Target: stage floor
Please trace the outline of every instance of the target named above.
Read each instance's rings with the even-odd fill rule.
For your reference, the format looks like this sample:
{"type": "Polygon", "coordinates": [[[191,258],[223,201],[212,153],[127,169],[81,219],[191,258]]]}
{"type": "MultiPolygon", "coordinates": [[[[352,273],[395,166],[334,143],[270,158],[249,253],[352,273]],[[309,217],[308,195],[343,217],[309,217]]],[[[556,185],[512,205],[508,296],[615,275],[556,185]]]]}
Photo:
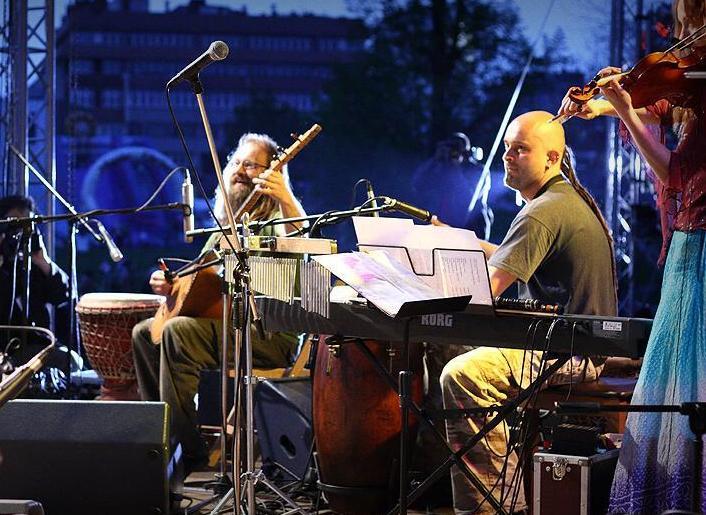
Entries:
{"type": "MultiPolygon", "coordinates": [[[[205,502],[213,498],[213,491],[204,488],[204,484],[215,479],[216,470],[193,472],[185,482],[183,494],[185,498],[179,507],[183,510],[195,509],[199,503],[205,502]]],[[[277,496],[271,492],[258,489],[256,493],[256,498],[259,505],[273,513],[283,513],[288,512],[292,509],[285,508],[277,496]]],[[[450,506],[422,511],[409,509],[407,513],[411,515],[453,515],[453,510],[450,506]]],[[[305,496],[296,496],[294,500],[306,513],[316,513],[314,510],[315,506],[313,502],[305,496]]],[[[187,511],[196,515],[210,514],[218,500],[217,499],[193,511],[187,511]]],[[[337,513],[327,508],[323,507],[318,511],[318,515],[333,515],[337,513]]],[[[224,507],[223,514],[232,513],[233,507],[231,500],[224,507]]]]}

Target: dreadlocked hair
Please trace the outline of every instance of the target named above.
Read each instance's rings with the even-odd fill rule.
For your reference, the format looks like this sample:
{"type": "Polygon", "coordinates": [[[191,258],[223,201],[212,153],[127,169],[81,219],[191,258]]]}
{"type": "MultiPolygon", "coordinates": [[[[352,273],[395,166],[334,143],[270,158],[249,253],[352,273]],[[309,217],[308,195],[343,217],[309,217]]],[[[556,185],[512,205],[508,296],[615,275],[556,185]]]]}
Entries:
{"type": "Polygon", "coordinates": [[[608,242],[611,256],[611,268],[612,272],[614,297],[617,305],[617,286],[618,286],[613,238],[607,223],[594,198],[582,184],[577,177],[575,170],[575,162],[573,152],[570,147],[567,146],[562,157],[561,166],[561,172],[579,195],[589,207],[600,223],[608,242]]]}

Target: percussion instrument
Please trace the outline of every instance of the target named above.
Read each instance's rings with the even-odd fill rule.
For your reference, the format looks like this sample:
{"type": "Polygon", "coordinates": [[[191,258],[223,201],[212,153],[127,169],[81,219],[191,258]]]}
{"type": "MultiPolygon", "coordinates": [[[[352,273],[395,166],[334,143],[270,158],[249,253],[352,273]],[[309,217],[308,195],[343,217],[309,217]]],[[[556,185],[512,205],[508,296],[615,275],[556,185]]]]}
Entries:
{"type": "MultiPolygon", "coordinates": [[[[336,337],[321,337],[316,350],[316,365],[313,382],[313,420],[319,470],[319,486],[336,512],[347,514],[384,513],[395,504],[399,482],[399,461],[401,417],[398,394],[386,378],[382,369],[396,381],[397,373],[404,367],[402,361],[402,344],[370,340],[351,340],[347,343],[336,337]]],[[[421,404],[423,390],[422,344],[411,344],[409,350],[412,378],[411,396],[415,403],[421,404]]],[[[410,443],[414,441],[418,419],[410,417],[408,434],[410,443]]]]}
{"type": "Polygon", "coordinates": [[[153,316],[164,300],[163,296],[148,294],[114,293],[90,293],[82,296],[76,306],[82,343],[91,364],[103,381],[100,400],[134,400],[138,398],[132,348],[132,329],[140,321],[153,316]]]}

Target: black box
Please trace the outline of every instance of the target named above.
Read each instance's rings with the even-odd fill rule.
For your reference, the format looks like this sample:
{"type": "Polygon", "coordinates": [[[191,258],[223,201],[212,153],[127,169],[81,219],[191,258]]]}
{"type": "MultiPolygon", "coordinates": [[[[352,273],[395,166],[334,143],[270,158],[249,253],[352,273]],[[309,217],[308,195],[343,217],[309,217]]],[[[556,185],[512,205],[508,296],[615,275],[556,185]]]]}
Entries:
{"type": "Polygon", "coordinates": [[[0,499],[31,499],[39,501],[48,515],[153,515],[169,513],[169,481],[171,474],[168,405],[159,402],[55,401],[51,400],[14,400],[0,408],[0,499]]]}

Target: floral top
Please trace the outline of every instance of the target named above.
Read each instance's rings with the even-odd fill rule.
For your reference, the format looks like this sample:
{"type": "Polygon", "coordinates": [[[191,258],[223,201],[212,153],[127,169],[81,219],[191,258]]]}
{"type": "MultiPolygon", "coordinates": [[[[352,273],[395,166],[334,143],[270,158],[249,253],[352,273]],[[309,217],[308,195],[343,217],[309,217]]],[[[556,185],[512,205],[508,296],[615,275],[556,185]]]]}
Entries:
{"type": "MultiPolygon", "coordinates": [[[[692,110],[674,106],[666,100],[661,100],[646,108],[659,118],[662,127],[672,127],[679,138],[676,149],[671,152],[668,179],[666,184],[653,176],[657,190],[663,238],[663,245],[660,263],[664,262],[673,230],[689,232],[701,229],[706,231],[706,93],[696,103],[692,110]]],[[[661,139],[664,143],[664,132],[661,139]]]]}

